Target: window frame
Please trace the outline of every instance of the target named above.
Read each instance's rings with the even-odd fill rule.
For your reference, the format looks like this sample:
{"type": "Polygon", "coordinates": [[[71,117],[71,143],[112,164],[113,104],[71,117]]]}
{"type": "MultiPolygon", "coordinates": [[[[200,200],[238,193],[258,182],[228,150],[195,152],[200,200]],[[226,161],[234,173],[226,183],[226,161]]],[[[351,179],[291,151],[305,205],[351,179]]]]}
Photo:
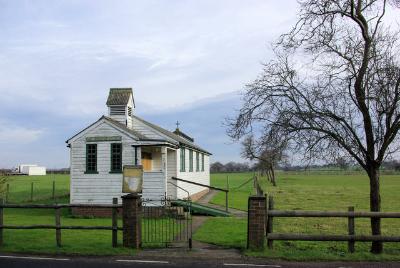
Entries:
{"type": "Polygon", "coordinates": [[[184,147],[181,147],[180,150],[180,172],[186,172],[186,151],[184,147]]]}
{"type": "Polygon", "coordinates": [[[202,164],[201,171],[204,172],[205,170],[205,163],[204,162],[205,158],[205,154],[203,152],[202,154],[202,162],[201,160],[202,164]]]}
{"type": "Polygon", "coordinates": [[[122,173],[122,163],[123,165],[122,156],[122,143],[111,143],[110,146],[110,173],[118,173],[116,174],[122,173]],[[115,152],[113,150],[113,146],[116,146],[114,145],[119,145],[120,147],[119,156],[118,154],[120,161],[119,169],[114,169],[114,157],[117,156],[115,152]]]}
{"type": "Polygon", "coordinates": [[[189,172],[193,172],[193,150],[191,149],[189,149],[189,172]]]}
{"type": "MultiPolygon", "coordinates": [[[[86,146],[86,161],[85,165],[86,167],[85,174],[98,174],[97,167],[97,152],[98,152],[97,148],[97,144],[89,143],[87,143],[86,146]],[[89,164],[89,157],[93,157],[94,159],[95,160],[91,159],[91,163],[93,161],[94,163],[94,167],[93,170],[91,166],[93,163],[89,164]],[[90,151],[89,147],[91,146],[94,146],[94,152],[88,152],[90,151]]],[[[93,148],[92,149],[93,151],[93,148]]]]}
{"type": "Polygon", "coordinates": [[[198,152],[196,152],[196,172],[200,172],[200,153],[198,152]]]}

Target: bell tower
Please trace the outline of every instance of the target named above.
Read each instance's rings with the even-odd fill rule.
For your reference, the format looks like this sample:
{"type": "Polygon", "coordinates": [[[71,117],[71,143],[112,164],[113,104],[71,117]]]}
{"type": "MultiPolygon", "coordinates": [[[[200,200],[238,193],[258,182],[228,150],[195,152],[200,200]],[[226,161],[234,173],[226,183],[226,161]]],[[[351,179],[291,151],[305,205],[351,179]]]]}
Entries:
{"type": "Polygon", "coordinates": [[[135,106],[132,88],[111,88],[109,94],[106,105],[108,106],[108,114],[110,118],[123,124],[129,128],[132,128],[132,117],[134,112],[135,106]]]}

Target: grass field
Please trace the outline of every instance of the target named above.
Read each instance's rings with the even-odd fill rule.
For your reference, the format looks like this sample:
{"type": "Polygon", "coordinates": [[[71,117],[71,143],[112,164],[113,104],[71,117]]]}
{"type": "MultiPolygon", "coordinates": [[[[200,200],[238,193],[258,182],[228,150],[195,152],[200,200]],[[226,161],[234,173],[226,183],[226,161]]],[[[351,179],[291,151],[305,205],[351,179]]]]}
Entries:
{"type": "Polygon", "coordinates": [[[69,175],[59,174],[49,174],[44,176],[10,176],[8,180],[9,187],[8,202],[11,203],[17,203],[30,202],[31,194],[31,186],[33,182],[33,200],[46,200],[52,198],[53,180],[55,183],[55,196],[58,198],[67,196],[69,193],[69,175]]]}
{"type": "MultiPolygon", "coordinates": [[[[118,236],[119,248],[112,248],[111,243],[111,231],[95,230],[62,230],[62,247],[57,249],[55,238],[55,230],[4,230],[4,245],[0,248],[0,252],[50,253],[59,254],[107,255],[131,255],[135,253],[133,249],[122,248],[122,232],[118,231],[119,237],[118,236]]],[[[56,183],[56,202],[61,203],[69,203],[69,175],[49,175],[45,176],[20,176],[10,177],[8,182],[10,186],[9,199],[9,203],[53,203],[52,196],[52,189],[53,179],[56,183]],[[30,202],[31,188],[31,182],[34,182],[34,202],[30,202]]],[[[25,225],[48,224],[53,225],[55,220],[54,209],[4,209],[4,224],[9,225],[25,225]]],[[[74,217],[69,213],[68,209],[63,209],[61,220],[62,225],[77,226],[111,226],[111,218],[80,218],[74,217]]],[[[162,221],[162,219],[152,220],[143,219],[142,226],[143,233],[142,236],[144,239],[149,230],[162,223],[154,221],[162,221]]],[[[179,234],[178,228],[172,233],[172,226],[167,229],[168,222],[164,222],[162,230],[158,230],[157,237],[179,234]]],[[[163,246],[162,244],[153,244],[145,244],[146,247],[163,246]]],[[[154,235],[150,239],[156,240],[155,232],[150,232],[154,235]]],[[[122,226],[122,222],[120,219],[117,225],[122,226]]]]}
{"type": "MultiPolygon", "coordinates": [[[[348,175],[342,174],[332,174],[278,173],[278,187],[273,187],[264,180],[263,186],[267,193],[274,195],[275,209],[288,210],[323,210],[346,211],[349,206],[354,206],[356,210],[368,210],[369,204],[369,186],[367,177],[361,173],[348,175]]],[[[355,260],[359,259],[380,260],[400,260],[400,243],[385,243],[385,254],[377,256],[368,253],[370,243],[356,243],[356,254],[347,254],[347,244],[342,242],[280,242],[276,241],[274,250],[257,253],[248,253],[252,255],[289,259],[322,259],[355,260]]],[[[247,221],[243,219],[234,219],[214,218],[207,221],[198,231],[195,235],[195,239],[202,241],[230,247],[244,248],[246,241],[247,221]],[[225,229],[229,235],[225,235],[225,229]]],[[[347,219],[327,218],[318,219],[312,218],[275,218],[274,231],[283,233],[336,234],[347,234],[347,219]]],[[[229,176],[230,196],[230,206],[242,210],[247,210],[247,197],[253,191],[251,182],[239,189],[235,188],[253,175],[249,173],[241,174],[213,174],[212,179],[212,184],[219,187],[226,187],[226,177],[229,176]]],[[[384,175],[381,182],[382,204],[382,211],[400,211],[400,175],[384,175]]],[[[400,219],[383,219],[382,224],[382,232],[386,235],[400,235],[400,219]]],[[[370,234],[369,219],[356,219],[356,234],[370,234]]],[[[225,205],[224,194],[219,194],[211,201],[216,204],[225,205]]]]}
{"type": "MultiPolygon", "coordinates": [[[[318,174],[292,173],[286,173],[280,172],[278,175],[278,186],[274,187],[268,183],[265,179],[261,180],[265,192],[274,196],[275,203],[275,207],[281,209],[294,210],[298,209],[303,210],[347,210],[348,206],[355,206],[356,210],[369,210],[369,182],[367,176],[360,173],[349,175],[318,174]]],[[[254,192],[252,180],[238,190],[237,187],[248,179],[252,177],[253,173],[237,173],[235,174],[212,174],[212,185],[214,186],[226,188],[226,181],[228,176],[230,190],[229,197],[229,207],[236,208],[242,210],[247,210],[247,197],[254,192]]],[[[400,197],[398,193],[400,189],[400,175],[383,175],[381,179],[382,211],[400,211],[400,197]]],[[[225,204],[225,193],[220,193],[210,202],[224,206],[225,204]]]]}
{"type": "MultiPolygon", "coordinates": [[[[342,174],[307,173],[278,173],[278,187],[272,187],[265,180],[261,182],[267,193],[274,196],[276,208],[291,210],[295,209],[308,210],[335,210],[346,211],[348,206],[355,206],[355,210],[368,210],[369,201],[368,196],[369,187],[367,177],[360,173],[342,174]]],[[[4,246],[0,248],[1,252],[58,253],[66,254],[113,255],[117,254],[132,255],[134,251],[120,247],[113,249],[111,245],[111,231],[76,231],[68,230],[62,231],[62,246],[59,250],[55,245],[55,230],[4,230],[4,246]]],[[[385,243],[384,255],[376,256],[369,253],[369,243],[356,243],[356,254],[347,254],[347,244],[343,242],[280,242],[276,241],[274,245],[274,251],[266,250],[262,252],[247,252],[248,255],[295,260],[395,260],[400,261],[400,243],[385,243]]],[[[34,180],[36,203],[51,203],[52,181],[56,181],[56,195],[65,197],[58,198],[58,203],[68,203],[69,182],[68,175],[58,175],[54,178],[50,176],[40,177],[13,177],[10,181],[10,202],[23,203],[30,200],[30,182],[34,180]]],[[[193,239],[224,246],[245,249],[246,243],[247,220],[235,218],[211,218],[194,235],[193,239]]],[[[347,234],[347,219],[326,218],[322,219],[307,219],[297,218],[279,219],[275,218],[274,232],[301,233],[347,234]]],[[[228,175],[230,192],[229,201],[230,206],[242,210],[247,210],[247,200],[249,195],[254,193],[252,180],[240,188],[237,188],[252,176],[251,172],[240,174],[212,174],[212,182],[214,186],[225,188],[228,175]]],[[[4,216],[5,224],[25,225],[30,224],[54,224],[54,210],[36,210],[6,209],[4,216]]],[[[383,175],[381,185],[383,211],[400,211],[400,175],[383,175]]],[[[111,219],[73,218],[66,209],[63,213],[61,223],[67,225],[111,225],[111,219]]],[[[383,219],[382,230],[384,234],[400,235],[400,220],[390,219],[383,219]]],[[[370,234],[369,221],[365,219],[356,219],[356,234],[370,234]]],[[[225,194],[219,194],[211,202],[225,206],[225,194]]],[[[119,237],[120,245],[123,238],[119,237]]]]}
{"type": "MultiPolygon", "coordinates": [[[[62,230],[62,247],[57,249],[55,238],[55,230],[4,230],[4,245],[0,249],[1,252],[49,253],[66,254],[80,254],[97,255],[104,254],[108,255],[121,254],[132,255],[134,251],[122,247],[114,248],[111,247],[111,231],[93,230],[88,231],[76,230],[62,230]]],[[[4,214],[4,224],[17,225],[50,224],[54,224],[54,209],[5,209],[4,214]]],[[[111,219],[98,219],[72,218],[67,209],[63,209],[61,221],[62,225],[111,226],[111,219]]],[[[122,242],[121,232],[119,232],[119,242],[122,242]]],[[[69,201],[65,199],[60,201],[64,203],[69,201]]]]}

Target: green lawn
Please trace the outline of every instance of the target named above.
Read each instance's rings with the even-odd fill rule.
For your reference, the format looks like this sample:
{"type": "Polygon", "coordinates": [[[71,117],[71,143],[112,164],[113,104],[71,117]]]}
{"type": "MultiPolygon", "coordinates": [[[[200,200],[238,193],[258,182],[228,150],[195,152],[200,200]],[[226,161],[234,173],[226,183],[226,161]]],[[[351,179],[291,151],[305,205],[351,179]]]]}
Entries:
{"type": "MultiPolygon", "coordinates": [[[[302,173],[278,173],[278,187],[272,187],[263,179],[262,184],[268,193],[274,196],[276,209],[329,210],[337,210],[346,211],[348,206],[355,206],[355,210],[368,210],[369,201],[368,196],[369,187],[367,176],[355,172],[348,174],[302,173]]],[[[57,253],[68,254],[111,255],[118,254],[131,255],[136,252],[121,247],[122,237],[119,231],[119,248],[111,248],[111,231],[84,231],[62,230],[62,248],[55,247],[55,230],[4,230],[4,246],[0,248],[0,252],[57,253]]],[[[246,252],[248,255],[287,259],[306,260],[318,259],[327,260],[400,260],[400,243],[385,243],[384,255],[376,256],[368,253],[369,243],[356,243],[356,254],[348,254],[346,242],[283,242],[275,241],[273,251],[267,250],[263,252],[246,252]]],[[[24,176],[11,178],[9,198],[11,202],[22,203],[29,201],[30,197],[30,182],[34,181],[34,197],[37,203],[51,203],[52,181],[56,181],[57,194],[59,203],[68,203],[69,180],[68,175],[57,175],[49,176],[28,177],[24,176]]],[[[228,247],[245,249],[246,245],[247,220],[234,218],[211,218],[194,235],[194,239],[228,247]]],[[[309,219],[295,218],[279,219],[275,218],[274,232],[307,233],[346,234],[347,220],[330,218],[320,219],[309,219]]],[[[228,175],[230,192],[229,199],[230,206],[242,210],[247,210],[247,200],[249,195],[254,193],[252,180],[238,189],[238,187],[253,176],[252,172],[240,174],[212,174],[212,185],[225,188],[228,175]]],[[[54,224],[54,210],[18,209],[6,209],[4,215],[4,223],[19,225],[42,224],[54,224]]],[[[400,211],[400,175],[384,175],[381,182],[383,211],[400,211]]],[[[111,219],[87,218],[73,218],[65,209],[62,216],[62,224],[69,225],[111,225],[111,219]]],[[[390,219],[383,219],[382,230],[384,234],[400,235],[400,220],[390,219]]],[[[356,219],[356,234],[369,234],[369,222],[365,219],[356,219]]],[[[211,201],[217,204],[225,205],[225,194],[219,194],[211,201]]]]}
{"type": "Polygon", "coordinates": [[[31,198],[31,186],[33,182],[33,199],[37,201],[38,200],[46,200],[52,198],[53,182],[54,180],[55,184],[55,196],[58,198],[67,196],[69,193],[69,174],[50,174],[43,176],[10,176],[8,180],[9,187],[8,202],[11,203],[18,203],[29,202],[31,198]]]}
{"type": "MultiPolygon", "coordinates": [[[[111,231],[107,230],[62,230],[62,248],[56,248],[55,230],[14,230],[6,229],[4,232],[4,245],[0,248],[0,252],[50,253],[65,254],[104,255],[132,255],[136,251],[122,247],[122,231],[118,231],[118,248],[112,248],[111,242],[112,240],[111,231]]],[[[164,242],[177,236],[184,228],[184,224],[180,226],[165,218],[149,219],[142,219],[142,241],[145,247],[165,247],[164,242]]],[[[41,225],[45,224],[54,225],[55,218],[54,209],[4,209],[4,225],[41,225]]],[[[61,224],[65,226],[111,226],[111,218],[91,218],[75,217],[71,215],[68,209],[62,209],[61,224]]],[[[118,219],[118,226],[122,228],[122,220],[118,219]]],[[[68,199],[63,199],[61,203],[67,203],[68,199]]]]}
{"type": "MultiPolygon", "coordinates": [[[[267,193],[274,196],[276,210],[319,210],[346,211],[349,206],[354,206],[356,210],[362,210],[367,211],[369,206],[369,186],[367,177],[361,173],[341,174],[285,173],[281,172],[278,175],[278,187],[272,187],[265,179],[262,183],[267,193]]],[[[348,259],[355,260],[359,259],[380,260],[400,260],[400,243],[385,243],[385,254],[377,256],[368,253],[369,243],[356,243],[356,254],[347,254],[347,244],[343,242],[282,242],[276,241],[274,250],[260,253],[248,253],[254,255],[290,259],[335,259],[344,260],[348,259]]],[[[195,235],[195,239],[224,246],[244,248],[246,241],[247,221],[243,219],[232,219],[214,218],[209,220],[198,231],[195,235]],[[224,234],[225,228],[230,235],[224,234]]],[[[288,233],[331,234],[347,234],[347,219],[329,218],[274,218],[274,232],[288,233]]],[[[226,185],[226,176],[229,175],[230,195],[230,206],[242,210],[247,210],[247,198],[253,187],[252,182],[239,189],[234,189],[253,174],[212,174],[212,184],[219,187],[226,185]]],[[[382,204],[382,211],[400,211],[400,175],[384,175],[381,182],[382,204]]],[[[400,235],[400,219],[382,219],[382,232],[386,235],[400,235]]],[[[369,219],[356,219],[356,234],[370,234],[369,219]]],[[[219,194],[211,201],[217,204],[224,205],[224,194],[219,194]]]]}
{"type": "MultiPolygon", "coordinates": [[[[228,197],[229,207],[247,211],[247,202],[248,196],[255,193],[253,185],[253,180],[249,180],[254,176],[254,173],[231,173],[229,174],[222,173],[218,174],[211,174],[211,182],[212,186],[226,189],[229,188],[229,193],[228,197]],[[247,181],[249,181],[241,187],[240,186],[247,181]],[[229,187],[226,185],[228,180],[229,187]]],[[[219,192],[211,201],[211,203],[217,204],[225,207],[225,193],[219,192]]]]}
{"type": "MultiPolygon", "coordinates": [[[[50,253],[67,254],[108,255],[131,255],[136,252],[122,247],[122,231],[118,231],[119,235],[118,240],[119,244],[118,248],[112,248],[111,243],[111,231],[95,230],[62,230],[62,247],[57,249],[55,238],[55,230],[7,230],[4,230],[4,245],[0,248],[0,252],[50,253]]],[[[52,196],[52,185],[54,180],[56,184],[56,202],[61,203],[69,203],[69,175],[48,175],[46,176],[17,176],[9,178],[9,203],[33,203],[30,201],[31,193],[31,183],[34,183],[34,203],[53,203],[52,196]]],[[[177,235],[181,230],[169,220],[161,219],[142,219],[142,232],[143,242],[152,242],[143,244],[146,247],[152,247],[156,246],[161,247],[166,245],[158,241],[164,241],[177,235]],[[155,227],[162,225],[162,228],[155,227]],[[148,233],[152,234],[150,237],[148,233]]],[[[53,209],[4,209],[4,224],[11,225],[31,225],[54,224],[55,218],[53,209]]],[[[111,226],[111,218],[88,218],[74,217],[70,214],[68,209],[63,209],[61,220],[62,225],[103,226],[111,226]]],[[[122,227],[122,222],[119,218],[119,226],[122,227]]]]}

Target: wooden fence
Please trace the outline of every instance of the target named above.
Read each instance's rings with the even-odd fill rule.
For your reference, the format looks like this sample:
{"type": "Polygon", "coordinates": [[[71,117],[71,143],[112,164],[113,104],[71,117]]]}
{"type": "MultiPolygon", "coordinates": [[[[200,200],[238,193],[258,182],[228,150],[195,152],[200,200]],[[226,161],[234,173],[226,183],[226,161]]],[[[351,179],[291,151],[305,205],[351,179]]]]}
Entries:
{"type": "MultiPolygon", "coordinates": [[[[56,181],[53,180],[52,185],[51,195],[51,199],[55,202],[57,198],[63,197],[68,195],[69,194],[56,195],[56,181]]],[[[34,198],[34,182],[31,182],[30,187],[30,192],[29,199],[23,201],[31,202],[36,201],[41,199],[34,198]]],[[[5,195],[5,203],[9,203],[10,201],[10,184],[8,183],[6,184],[5,195]]],[[[49,198],[44,198],[47,199],[49,198]]]]}
{"type": "Polygon", "coordinates": [[[367,235],[356,235],[355,228],[355,218],[400,218],[400,212],[368,212],[354,211],[354,207],[349,207],[347,212],[319,211],[282,211],[274,209],[274,201],[272,196],[269,196],[266,214],[266,235],[268,248],[273,249],[273,241],[277,240],[304,241],[348,241],[348,251],[352,253],[355,251],[355,242],[371,242],[375,241],[384,242],[400,242],[400,236],[367,235]],[[280,217],[309,217],[318,218],[322,217],[341,218],[348,218],[348,235],[327,235],[321,234],[317,235],[309,234],[300,234],[278,233],[273,233],[273,219],[280,217]]]}
{"type": "Polygon", "coordinates": [[[61,247],[61,230],[108,230],[112,231],[112,247],[117,247],[117,235],[119,230],[123,230],[122,228],[118,227],[118,223],[117,219],[118,215],[118,209],[122,208],[122,204],[118,204],[118,199],[114,197],[112,205],[95,205],[73,204],[38,205],[33,204],[29,205],[9,204],[4,204],[2,199],[0,199],[0,246],[4,245],[3,244],[3,229],[18,229],[22,230],[31,229],[55,229],[56,246],[61,247]],[[112,209],[112,222],[111,226],[63,226],[61,223],[61,208],[107,208],[112,209]],[[26,225],[22,226],[14,225],[4,225],[4,208],[25,209],[55,209],[55,225],[26,225]]]}
{"type": "MultiPolygon", "coordinates": [[[[172,177],[173,180],[179,181],[195,185],[203,187],[214,190],[218,191],[225,192],[225,206],[226,212],[228,212],[228,208],[229,206],[228,202],[229,198],[228,196],[229,192],[229,189],[224,189],[212,186],[199,183],[182,179],[176,177],[172,177]]],[[[228,176],[227,179],[227,188],[229,188],[228,176]]]]}

